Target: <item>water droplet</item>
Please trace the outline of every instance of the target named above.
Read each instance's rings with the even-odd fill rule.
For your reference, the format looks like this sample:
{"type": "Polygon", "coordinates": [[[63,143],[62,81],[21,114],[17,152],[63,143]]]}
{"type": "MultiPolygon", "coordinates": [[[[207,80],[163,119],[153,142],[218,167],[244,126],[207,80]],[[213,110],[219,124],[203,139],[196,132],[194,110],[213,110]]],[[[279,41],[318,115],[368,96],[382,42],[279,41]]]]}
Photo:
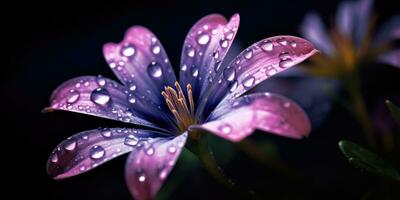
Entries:
{"type": "Polygon", "coordinates": [[[128,97],[128,101],[132,104],[136,103],[136,99],[131,93],[128,97]]]}
{"type": "Polygon", "coordinates": [[[286,46],[287,44],[287,40],[284,38],[281,38],[277,39],[277,42],[282,45],[286,46]]]}
{"type": "Polygon", "coordinates": [[[236,81],[235,80],[231,86],[229,91],[231,92],[235,91],[238,85],[238,82],[236,81]]]}
{"type": "Polygon", "coordinates": [[[78,100],[80,96],[79,92],[75,91],[76,90],[71,90],[69,95],[67,99],[67,103],[72,104],[78,101],[78,100]]]}
{"type": "Polygon", "coordinates": [[[153,45],[152,52],[155,54],[159,54],[161,50],[160,46],[156,45],[154,47],[153,45]]]}
{"type": "Polygon", "coordinates": [[[214,51],[212,56],[216,59],[220,58],[219,57],[219,52],[218,51],[214,51]]]}
{"type": "Polygon", "coordinates": [[[232,130],[232,129],[231,125],[227,124],[222,124],[224,125],[219,126],[219,128],[218,128],[221,132],[225,134],[229,134],[232,130]]]}
{"type": "Polygon", "coordinates": [[[210,36],[207,34],[201,34],[198,38],[198,43],[202,45],[204,45],[208,43],[210,39],[210,36]]]}
{"type": "Polygon", "coordinates": [[[130,146],[134,146],[138,144],[139,141],[140,140],[133,135],[132,134],[128,135],[126,138],[125,136],[124,144],[130,146]]]}
{"type": "Polygon", "coordinates": [[[261,44],[261,48],[265,51],[272,51],[273,49],[273,43],[271,41],[267,40],[265,42],[264,40],[261,44]]]}
{"type": "Polygon", "coordinates": [[[185,51],[187,51],[187,55],[190,57],[194,57],[195,53],[195,52],[194,48],[193,48],[189,46],[188,48],[187,46],[187,50],[185,51]]]}
{"type": "Polygon", "coordinates": [[[96,145],[92,147],[91,147],[89,151],[90,156],[91,158],[96,160],[101,158],[105,155],[105,151],[103,147],[96,145]]]}
{"type": "Polygon", "coordinates": [[[81,171],[85,171],[86,169],[86,167],[82,165],[79,169],[81,171]]]}
{"type": "Polygon", "coordinates": [[[129,57],[133,55],[134,55],[135,51],[135,48],[133,46],[129,45],[126,46],[121,49],[121,54],[124,56],[129,57]]]}
{"type": "Polygon", "coordinates": [[[58,162],[58,156],[56,152],[52,155],[52,156],[50,160],[52,160],[50,161],[54,163],[58,162]]]}
{"type": "Polygon", "coordinates": [[[225,68],[223,72],[223,74],[226,80],[231,81],[233,81],[235,78],[235,73],[236,75],[235,68],[233,67],[228,67],[230,68],[225,68]]]}
{"type": "Polygon", "coordinates": [[[91,101],[92,101],[97,104],[103,106],[110,102],[111,98],[109,92],[104,88],[97,88],[92,92],[90,97],[91,101]]]}
{"type": "Polygon", "coordinates": [[[101,87],[106,85],[106,79],[99,75],[96,80],[97,83],[100,87],[101,85],[101,87]]]}
{"type": "Polygon", "coordinates": [[[108,129],[105,129],[101,131],[101,135],[106,138],[110,138],[112,135],[112,131],[108,129]]]}
{"type": "Polygon", "coordinates": [[[137,87],[136,86],[136,85],[132,83],[132,84],[129,85],[129,90],[131,91],[135,91],[137,87]]]}
{"type": "Polygon", "coordinates": [[[226,34],[226,38],[229,40],[232,40],[234,35],[234,32],[230,31],[229,31],[227,35],[226,34]]]}
{"type": "Polygon", "coordinates": [[[64,149],[69,150],[67,151],[71,151],[75,150],[76,146],[77,146],[77,142],[76,139],[72,138],[71,138],[67,140],[64,145],[64,149]]]}
{"type": "Polygon", "coordinates": [[[249,88],[253,86],[255,82],[255,80],[254,76],[250,75],[251,76],[246,77],[243,81],[242,83],[245,88],[249,88]]]}
{"type": "Polygon", "coordinates": [[[159,178],[163,180],[167,177],[168,173],[168,170],[167,169],[163,169],[163,171],[162,169],[159,175],[159,178]]]}
{"type": "Polygon", "coordinates": [[[181,67],[182,72],[183,71],[186,71],[187,69],[187,65],[185,64],[184,63],[181,67]]]}
{"type": "Polygon", "coordinates": [[[285,108],[289,108],[291,105],[291,103],[289,102],[285,102],[284,105],[285,108]]]}
{"type": "Polygon", "coordinates": [[[252,49],[247,49],[244,54],[244,57],[247,59],[251,59],[253,55],[253,53],[252,49]]]}
{"type": "Polygon", "coordinates": [[[294,41],[291,41],[290,43],[290,47],[291,45],[294,49],[297,45],[298,44],[294,41]]]}
{"type": "Polygon", "coordinates": [[[138,179],[140,182],[144,182],[146,179],[146,178],[145,174],[141,174],[138,179]]]}
{"type": "Polygon", "coordinates": [[[218,61],[214,63],[214,71],[217,72],[218,72],[221,65],[221,61],[218,61]]]}
{"type": "Polygon", "coordinates": [[[153,155],[155,151],[153,147],[151,147],[146,150],[146,154],[149,156],[153,155]]]}
{"type": "Polygon", "coordinates": [[[288,67],[293,66],[294,63],[292,59],[289,58],[285,60],[281,60],[279,63],[279,67],[283,68],[287,68],[288,67]]]}
{"type": "Polygon", "coordinates": [[[162,73],[162,70],[160,65],[156,62],[152,62],[148,67],[148,72],[152,77],[157,78],[161,77],[162,73]]]}
{"type": "Polygon", "coordinates": [[[197,77],[199,73],[199,72],[198,68],[194,66],[194,67],[191,68],[191,72],[193,77],[197,77]]]}
{"type": "Polygon", "coordinates": [[[229,40],[223,39],[221,40],[220,41],[220,46],[223,48],[227,48],[229,44],[228,41],[229,40]]]}
{"type": "Polygon", "coordinates": [[[267,74],[265,75],[271,76],[277,73],[277,69],[272,66],[268,66],[266,69],[265,73],[267,74]]]}
{"type": "Polygon", "coordinates": [[[87,135],[83,135],[82,138],[84,140],[86,140],[90,137],[87,135]]]}
{"type": "Polygon", "coordinates": [[[279,58],[282,60],[286,60],[292,57],[290,55],[288,52],[282,52],[279,54],[279,58]]]}
{"type": "Polygon", "coordinates": [[[168,147],[168,152],[172,154],[174,154],[176,151],[177,150],[175,146],[172,145],[168,147]]]}

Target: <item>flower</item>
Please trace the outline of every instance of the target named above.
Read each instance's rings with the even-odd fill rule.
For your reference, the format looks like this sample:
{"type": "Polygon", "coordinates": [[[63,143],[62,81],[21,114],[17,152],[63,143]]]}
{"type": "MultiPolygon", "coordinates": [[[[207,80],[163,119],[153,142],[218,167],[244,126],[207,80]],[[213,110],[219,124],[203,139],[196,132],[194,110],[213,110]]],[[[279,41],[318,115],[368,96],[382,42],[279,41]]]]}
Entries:
{"type": "Polygon", "coordinates": [[[321,50],[322,54],[312,58],[313,63],[313,67],[307,69],[312,73],[323,76],[334,77],[354,72],[358,67],[369,61],[379,61],[393,66],[400,67],[400,49],[394,49],[393,40],[400,38],[400,15],[395,16],[385,23],[379,28],[377,33],[373,32],[376,20],[371,14],[372,0],[360,0],[356,1],[346,1],[340,4],[337,11],[335,21],[335,25],[328,34],[319,15],[315,13],[311,13],[306,16],[301,26],[301,32],[303,36],[315,44],[315,46],[321,50]]]}
{"type": "Polygon", "coordinates": [[[175,75],[162,45],[151,31],[141,26],[133,26],[126,33],[123,41],[117,44],[111,43],[105,44],[103,48],[105,59],[122,84],[101,76],[83,76],[66,81],[52,93],[50,107],[44,110],[64,110],[102,117],[142,126],[149,129],[119,128],[102,128],[86,131],[72,136],[55,148],[48,161],[47,169],[49,174],[56,179],[62,179],[86,172],[121,154],[131,152],[126,163],[125,174],[128,188],[136,199],[149,199],[153,198],[172,169],[183,148],[187,142],[195,142],[205,132],[209,132],[233,142],[240,141],[257,129],[292,138],[301,138],[309,134],[310,128],[308,119],[301,108],[287,98],[275,94],[263,93],[240,96],[260,82],[275,74],[291,67],[316,53],[315,48],[306,40],[291,36],[278,36],[265,39],[252,45],[241,53],[227,67],[221,64],[236,34],[239,24],[239,14],[233,15],[228,23],[222,15],[211,14],[198,21],[190,30],[185,40],[180,67],[180,82],[176,81],[175,75]]]}

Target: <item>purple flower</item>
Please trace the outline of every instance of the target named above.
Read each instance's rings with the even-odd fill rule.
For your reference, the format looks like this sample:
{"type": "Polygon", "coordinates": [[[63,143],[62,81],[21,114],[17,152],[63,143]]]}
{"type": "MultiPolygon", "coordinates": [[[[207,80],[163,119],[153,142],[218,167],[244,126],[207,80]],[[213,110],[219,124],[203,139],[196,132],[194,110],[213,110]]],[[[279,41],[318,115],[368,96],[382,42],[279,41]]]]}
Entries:
{"type": "Polygon", "coordinates": [[[336,23],[329,33],[326,29],[319,15],[315,13],[311,13],[306,16],[301,27],[302,35],[313,43],[323,54],[317,56],[313,59],[315,66],[311,71],[318,75],[333,76],[347,72],[351,72],[355,70],[357,66],[361,65],[367,61],[373,61],[377,60],[384,63],[398,67],[400,67],[400,49],[394,49],[393,41],[400,38],[400,15],[395,16],[381,26],[376,33],[373,32],[375,25],[375,20],[371,15],[371,11],[373,0],[359,0],[357,1],[346,1],[341,3],[338,7],[335,20],[336,23]]]}
{"type": "Polygon", "coordinates": [[[175,75],[162,45],[151,31],[141,26],[133,26],[126,33],[123,41],[117,44],[111,43],[105,44],[103,50],[106,61],[122,84],[101,76],[83,76],[66,81],[54,91],[51,97],[51,106],[45,110],[66,110],[116,120],[149,128],[150,129],[116,128],[101,128],[87,131],[74,135],[60,144],[50,156],[47,167],[48,173],[56,179],[62,179],[86,172],[121,154],[131,152],[126,163],[125,174],[129,189],[136,199],[149,199],[153,198],[172,169],[186,142],[195,142],[206,131],[234,142],[240,141],[257,129],[292,138],[301,138],[310,132],[310,124],[302,109],[289,99],[275,94],[261,93],[240,96],[268,77],[291,67],[317,52],[307,40],[291,36],[278,36],[265,39],[252,45],[241,53],[227,67],[221,64],[236,34],[239,24],[239,14],[234,14],[228,23],[222,15],[212,14],[203,18],[194,25],[189,32],[184,43],[180,68],[180,82],[176,81],[175,75]]]}

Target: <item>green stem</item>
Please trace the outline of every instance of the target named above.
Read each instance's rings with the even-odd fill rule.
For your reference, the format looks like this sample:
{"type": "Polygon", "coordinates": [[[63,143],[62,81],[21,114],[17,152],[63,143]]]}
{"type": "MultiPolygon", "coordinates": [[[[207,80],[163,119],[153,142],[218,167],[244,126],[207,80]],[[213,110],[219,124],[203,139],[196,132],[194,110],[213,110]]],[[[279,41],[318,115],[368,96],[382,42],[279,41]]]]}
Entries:
{"type": "Polygon", "coordinates": [[[206,169],[214,178],[214,179],[227,189],[234,192],[238,195],[239,195],[244,199],[258,199],[253,192],[241,190],[233,181],[226,177],[226,176],[222,170],[218,165],[208,144],[207,138],[203,136],[203,137],[198,140],[191,143],[189,147],[189,150],[197,156],[202,163],[206,169]]]}
{"type": "Polygon", "coordinates": [[[271,154],[267,154],[267,152],[263,151],[257,144],[249,139],[247,139],[237,144],[238,147],[248,156],[258,162],[266,166],[271,168],[293,181],[299,181],[303,178],[302,177],[286,165],[281,159],[278,153],[279,152],[274,151],[268,152],[271,154]]]}
{"type": "Polygon", "coordinates": [[[373,128],[371,122],[369,118],[368,112],[366,108],[366,105],[361,92],[360,80],[359,76],[354,74],[346,79],[345,78],[344,85],[345,88],[349,94],[350,98],[350,106],[349,108],[352,113],[357,120],[361,127],[365,135],[365,139],[367,143],[367,145],[372,149],[376,151],[377,147],[375,139],[373,132],[373,128]]]}

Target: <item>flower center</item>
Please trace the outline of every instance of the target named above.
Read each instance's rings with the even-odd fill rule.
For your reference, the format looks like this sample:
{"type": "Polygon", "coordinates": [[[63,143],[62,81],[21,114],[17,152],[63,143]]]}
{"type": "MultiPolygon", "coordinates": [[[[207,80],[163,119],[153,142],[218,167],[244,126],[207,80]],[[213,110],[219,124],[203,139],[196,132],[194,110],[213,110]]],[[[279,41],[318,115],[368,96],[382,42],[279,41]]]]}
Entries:
{"type": "Polygon", "coordinates": [[[182,89],[179,83],[175,81],[175,86],[177,90],[169,86],[164,87],[164,89],[161,93],[165,100],[168,107],[173,114],[174,115],[176,124],[180,131],[186,131],[189,126],[196,123],[193,98],[191,85],[189,84],[186,85],[189,107],[182,89]]]}

